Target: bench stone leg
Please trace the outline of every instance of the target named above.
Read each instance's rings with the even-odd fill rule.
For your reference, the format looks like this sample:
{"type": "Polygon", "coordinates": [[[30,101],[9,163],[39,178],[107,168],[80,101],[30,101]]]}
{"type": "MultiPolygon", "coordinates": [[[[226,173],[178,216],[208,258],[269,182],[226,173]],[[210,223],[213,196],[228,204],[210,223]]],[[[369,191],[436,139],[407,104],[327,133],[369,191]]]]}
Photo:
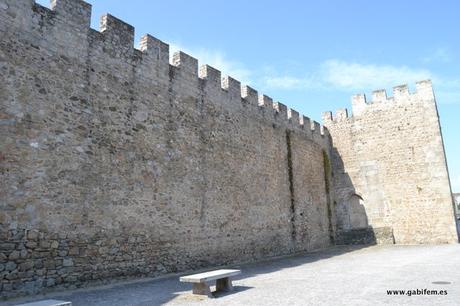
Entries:
{"type": "Polygon", "coordinates": [[[219,291],[233,291],[233,287],[231,279],[229,277],[225,277],[227,278],[224,278],[216,280],[216,290],[219,291]]]}
{"type": "Polygon", "coordinates": [[[211,293],[209,284],[203,283],[193,283],[193,294],[200,295],[204,295],[210,298],[212,298],[213,297],[211,293]]]}

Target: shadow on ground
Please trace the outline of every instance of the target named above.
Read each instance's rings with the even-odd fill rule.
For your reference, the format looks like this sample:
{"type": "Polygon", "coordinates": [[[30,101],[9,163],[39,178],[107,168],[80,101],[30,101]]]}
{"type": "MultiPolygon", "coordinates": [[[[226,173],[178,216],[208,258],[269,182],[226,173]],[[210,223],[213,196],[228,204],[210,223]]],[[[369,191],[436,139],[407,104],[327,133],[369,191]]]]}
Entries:
{"type": "MultiPolygon", "coordinates": [[[[48,294],[8,301],[0,304],[2,306],[9,306],[32,301],[36,301],[44,299],[57,299],[71,301],[73,306],[146,306],[161,305],[173,300],[182,300],[191,302],[207,298],[191,295],[191,285],[188,283],[181,283],[178,279],[180,275],[190,274],[190,272],[183,274],[157,278],[158,279],[143,279],[135,281],[119,283],[105,286],[58,292],[48,294]]],[[[354,246],[338,246],[315,252],[298,254],[287,257],[269,259],[252,263],[227,266],[228,267],[242,269],[242,274],[234,278],[234,280],[246,279],[257,275],[266,274],[326,259],[362,249],[370,246],[368,245],[356,245],[354,246]]],[[[213,293],[216,299],[229,295],[252,289],[252,287],[234,285],[234,292],[217,292],[213,293]]],[[[212,267],[206,270],[211,270],[224,267],[212,267]]]]}

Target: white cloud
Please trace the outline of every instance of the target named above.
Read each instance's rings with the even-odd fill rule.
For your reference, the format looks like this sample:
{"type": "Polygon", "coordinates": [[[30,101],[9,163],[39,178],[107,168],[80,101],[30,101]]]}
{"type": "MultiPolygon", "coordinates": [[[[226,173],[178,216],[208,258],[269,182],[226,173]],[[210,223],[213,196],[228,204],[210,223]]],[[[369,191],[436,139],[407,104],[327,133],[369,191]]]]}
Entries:
{"type": "Polygon", "coordinates": [[[434,52],[428,56],[422,58],[422,61],[426,63],[433,62],[442,62],[446,63],[451,61],[452,60],[452,56],[450,52],[447,48],[439,48],[435,50],[434,51],[434,52]]]}
{"type": "Polygon", "coordinates": [[[285,89],[300,89],[298,88],[306,89],[310,89],[317,88],[321,86],[313,77],[298,78],[290,76],[282,76],[278,77],[274,76],[275,77],[264,77],[262,81],[265,86],[270,87],[285,89]]]}
{"type": "Polygon", "coordinates": [[[223,76],[228,75],[239,81],[243,84],[251,84],[251,74],[250,70],[245,67],[242,63],[230,59],[222,52],[218,50],[214,50],[202,48],[186,48],[178,44],[170,44],[170,50],[171,58],[175,51],[181,51],[186,53],[198,59],[200,65],[207,64],[221,71],[223,76]]]}
{"type": "MultiPolygon", "coordinates": [[[[223,75],[229,75],[238,80],[243,84],[260,84],[263,89],[302,90],[335,90],[361,92],[384,88],[389,88],[402,84],[413,84],[419,80],[429,79],[433,81],[438,102],[444,104],[460,104],[460,78],[444,78],[436,75],[426,69],[389,65],[366,64],[355,62],[350,62],[337,59],[330,59],[323,62],[311,72],[302,76],[290,75],[277,75],[272,67],[265,67],[264,71],[252,73],[245,65],[237,61],[229,59],[222,51],[202,48],[186,48],[179,44],[172,43],[170,47],[170,54],[180,50],[197,58],[200,64],[207,64],[221,71],[223,75]]],[[[439,57],[443,52],[438,51],[439,57]]]]}
{"type": "Polygon", "coordinates": [[[404,66],[399,67],[387,65],[362,64],[354,62],[349,62],[333,59],[324,62],[314,71],[309,75],[300,77],[288,76],[274,76],[264,78],[264,85],[285,89],[314,89],[331,88],[347,90],[362,90],[368,88],[378,88],[391,87],[396,85],[411,82],[413,82],[434,77],[428,70],[418,69],[414,69],[404,66]]]}
{"type": "Polygon", "coordinates": [[[384,88],[391,88],[398,85],[405,84],[414,84],[418,81],[429,79],[433,81],[438,102],[444,104],[455,104],[460,103],[460,78],[455,78],[441,77],[426,69],[417,69],[406,66],[401,66],[366,64],[332,59],[323,62],[309,74],[301,76],[285,75],[275,75],[272,70],[269,76],[262,78],[262,83],[264,87],[288,90],[322,90],[326,89],[330,90],[351,91],[360,92],[384,88]]]}
{"type": "Polygon", "coordinates": [[[359,90],[370,88],[378,89],[379,88],[391,87],[397,85],[407,83],[413,83],[424,79],[433,78],[433,76],[428,70],[420,69],[413,69],[406,66],[377,65],[371,64],[363,64],[351,62],[347,62],[338,60],[328,60],[322,64],[319,75],[322,81],[337,88],[359,90]]]}

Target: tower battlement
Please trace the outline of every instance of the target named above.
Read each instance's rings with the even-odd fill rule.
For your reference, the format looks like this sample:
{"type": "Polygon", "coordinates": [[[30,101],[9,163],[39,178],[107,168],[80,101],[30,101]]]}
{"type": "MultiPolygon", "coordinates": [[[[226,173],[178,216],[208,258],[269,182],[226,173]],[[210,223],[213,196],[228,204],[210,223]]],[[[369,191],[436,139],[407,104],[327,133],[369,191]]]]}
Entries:
{"type": "Polygon", "coordinates": [[[337,226],[337,241],[348,244],[351,240],[364,242],[354,235],[359,231],[375,237],[378,243],[437,243],[456,242],[458,238],[450,195],[451,193],[437,108],[431,80],[416,82],[416,90],[411,93],[407,85],[395,86],[391,97],[383,89],[373,91],[371,100],[367,101],[365,94],[358,94],[351,97],[352,115],[345,109],[338,109],[333,117],[331,111],[323,114],[324,124],[328,127],[333,143],[331,150],[333,168],[335,172],[334,178],[337,226]],[[433,214],[433,208],[438,212],[433,214]]]}
{"type": "Polygon", "coordinates": [[[365,94],[359,94],[353,95],[351,99],[352,109],[352,114],[349,114],[347,109],[338,109],[333,117],[332,112],[327,112],[323,113],[323,121],[325,122],[346,120],[352,117],[362,116],[369,112],[380,110],[386,110],[391,111],[391,108],[403,104],[409,104],[414,102],[423,101],[434,104],[435,99],[431,80],[424,80],[422,81],[416,82],[416,92],[411,93],[407,84],[397,86],[393,87],[393,96],[388,97],[385,89],[375,90],[372,93],[372,99],[368,102],[365,94]]]}

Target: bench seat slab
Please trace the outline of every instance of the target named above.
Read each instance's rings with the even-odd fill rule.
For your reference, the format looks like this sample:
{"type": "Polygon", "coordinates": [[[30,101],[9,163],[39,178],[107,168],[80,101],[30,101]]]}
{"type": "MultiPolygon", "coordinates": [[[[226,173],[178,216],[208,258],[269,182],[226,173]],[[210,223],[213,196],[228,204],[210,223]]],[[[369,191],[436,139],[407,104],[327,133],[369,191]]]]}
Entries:
{"type": "Polygon", "coordinates": [[[233,287],[231,277],[241,274],[241,270],[220,269],[222,270],[218,270],[180,277],[180,282],[189,282],[193,284],[193,294],[205,296],[212,298],[213,296],[210,290],[210,283],[216,280],[216,291],[232,291],[233,287]]]}
{"type": "Polygon", "coordinates": [[[180,277],[180,281],[183,282],[199,283],[203,283],[223,278],[235,276],[241,274],[241,270],[224,269],[220,269],[222,270],[218,270],[212,271],[196,274],[184,276],[180,277]]]}
{"type": "Polygon", "coordinates": [[[41,301],[33,302],[24,304],[16,305],[17,306],[72,306],[72,303],[68,301],[50,300],[43,300],[41,301]]]}

